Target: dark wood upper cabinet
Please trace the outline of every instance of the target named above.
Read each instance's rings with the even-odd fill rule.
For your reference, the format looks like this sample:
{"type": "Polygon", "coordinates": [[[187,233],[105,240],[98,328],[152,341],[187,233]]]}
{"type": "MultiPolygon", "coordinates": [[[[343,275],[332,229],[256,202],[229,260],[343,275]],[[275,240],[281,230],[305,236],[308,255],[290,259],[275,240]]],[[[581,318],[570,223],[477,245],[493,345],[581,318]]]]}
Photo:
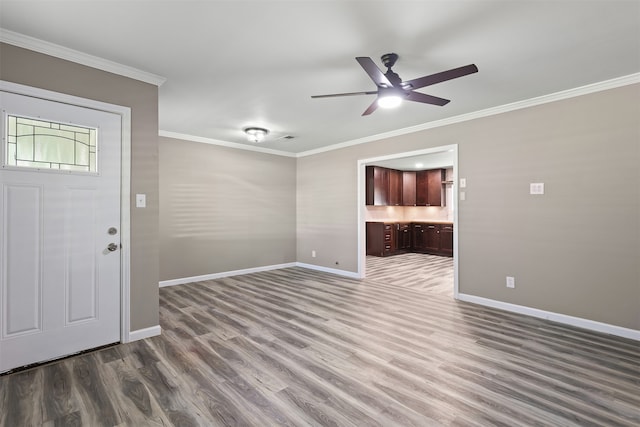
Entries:
{"type": "Polygon", "coordinates": [[[416,206],[442,206],[442,183],[445,177],[445,169],[436,169],[432,170],[416,171],[416,206]]]}
{"type": "Polygon", "coordinates": [[[388,205],[393,206],[399,206],[403,204],[402,200],[403,194],[402,192],[403,188],[403,176],[402,171],[390,169],[388,171],[389,178],[388,179],[389,183],[388,198],[388,205]]]}
{"type": "Polygon", "coordinates": [[[372,166],[366,166],[366,205],[384,206],[388,205],[389,189],[389,178],[388,169],[382,167],[372,166]]]}
{"type": "Polygon", "coordinates": [[[427,193],[427,204],[430,206],[442,206],[442,184],[445,179],[445,170],[443,169],[426,170],[427,174],[427,184],[428,188],[427,193]]]}
{"type": "Polygon", "coordinates": [[[416,171],[402,171],[402,206],[416,206],[416,171]]]}
{"type": "Polygon", "coordinates": [[[366,166],[366,205],[383,206],[442,206],[442,184],[445,179],[445,169],[440,169],[417,171],[402,171],[376,166],[366,166]]]}
{"type": "Polygon", "coordinates": [[[416,171],[416,206],[428,206],[428,178],[427,171],[416,171]]]}

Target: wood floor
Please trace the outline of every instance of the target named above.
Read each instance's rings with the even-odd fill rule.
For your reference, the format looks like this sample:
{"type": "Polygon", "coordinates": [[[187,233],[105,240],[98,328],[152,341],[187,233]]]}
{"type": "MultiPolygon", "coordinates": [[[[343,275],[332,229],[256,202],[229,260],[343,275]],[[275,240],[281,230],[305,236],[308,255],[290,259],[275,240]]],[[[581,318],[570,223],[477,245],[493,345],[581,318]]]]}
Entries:
{"type": "MultiPolygon", "coordinates": [[[[309,426],[640,426],[640,348],[639,343],[460,302],[438,290],[440,286],[422,286],[419,280],[402,281],[387,275],[390,269],[415,262],[394,256],[393,264],[381,265],[378,259],[368,261],[370,278],[360,281],[300,268],[277,270],[160,289],[162,336],[105,349],[0,377],[0,425],[5,426],[309,426]]],[[[433,264],[425,262],[425,269],[434,269],[433,264]]]]}

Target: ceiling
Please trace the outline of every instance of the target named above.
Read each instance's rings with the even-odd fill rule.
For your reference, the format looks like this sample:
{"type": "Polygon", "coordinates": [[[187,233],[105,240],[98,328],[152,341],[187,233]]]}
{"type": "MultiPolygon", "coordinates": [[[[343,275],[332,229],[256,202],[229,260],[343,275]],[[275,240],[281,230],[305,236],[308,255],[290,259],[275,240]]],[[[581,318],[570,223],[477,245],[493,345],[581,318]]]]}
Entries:
{"type": "Polygon", "coordinates": [[[159,89],[160,134],[187,135],[227,143],[255,145],[246,141],[242,128],[259,125],[271,131],[259,147],[295,155],[333,145],[369,139],[428,123],[640,72],[640,1],[454,1],[268,1],[66,1],[0,0],[0,28],[15,32],[167,78],[159,89]],[[378,110],[368,116],[360,116],[373,100],[375,95],[311,99],[311,95],[375,90],[375,85],[355,60],[356,56],[370,56],[383,71],[380,56],[391,51],[400,56],[393,69],[404,81],[473,63],[480,72],[424,88],[418,91],[452,100],[444,107],[408,102],[393,110],[378,110]]]}

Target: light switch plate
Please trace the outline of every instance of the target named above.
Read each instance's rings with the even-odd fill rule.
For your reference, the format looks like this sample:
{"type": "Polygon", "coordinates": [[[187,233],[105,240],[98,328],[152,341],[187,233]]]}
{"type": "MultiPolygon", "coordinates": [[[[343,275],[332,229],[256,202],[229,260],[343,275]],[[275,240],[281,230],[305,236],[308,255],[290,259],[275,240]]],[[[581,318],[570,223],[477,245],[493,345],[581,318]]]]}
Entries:
{"type": "Polygon", "coordinates": [[[146,194],[136,194],[136,207],[139,208],[145,208],[146,206],[146,194]]]}
{"type": "Polygon", "coordinates": [[[460,188],[465,188],[466,186],[466,178],[460,178],[460,188]]]}
{"type": "Polygon", "coordinates": [[[544,183],[530,183],[530,194],[533,195],[540,195],[544,194],[544,183]]]}

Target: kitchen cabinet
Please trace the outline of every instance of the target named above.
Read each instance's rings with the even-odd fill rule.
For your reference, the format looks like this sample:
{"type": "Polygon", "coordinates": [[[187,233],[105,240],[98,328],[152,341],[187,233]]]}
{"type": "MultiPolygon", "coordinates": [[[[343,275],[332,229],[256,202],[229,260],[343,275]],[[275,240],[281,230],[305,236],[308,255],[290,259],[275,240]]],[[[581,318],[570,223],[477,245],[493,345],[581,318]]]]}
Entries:
{"type": "Polygon", "coordinates": [[[449,256],[453,256],[453,225],[443,224],[440,230],[440,251],[442,255],[449,256]]]}
{"type": "Polygon", "coordinates": [[[375,166],[366,166],[366,205],[383,206],[388,206],[389,181],[389,175],[388,173],[389,169],[375,166]]]}
{"type": "Polygon", "coordinates": [[[388,206],[399,206],[403,204],[402,200],[403,192],[403,175],[402,171],[397,170],[393,169],[389,169],[387,173],[388,173],[388,180],[389,184],[388,191],[388,206]]]}
{"type": "Polygon", "coordinates": [[[395,238],[395,223],[370,222],[366,222],[366,255],[383,256],[388,256],[393,254],[395,250],[395,246],[394,242],[395,238]]]}
{"type": "Polygon", "coordinates": [[[413,237],[413,242],[412,251],[445,256],[453,256],[453,225],[445,223],[412,223],[413,237]]]}
{"type": "Polygon", "coordinates": [[[423,250],[429,253],[436,254],[440,252],[441,241],[440,236],[440,232],[441,226],[437,224],[423,224],[424,236],[424,241],[423,250]]]}
{"type": "Polygon", "coordinates": [[[404,251],[402,252],[410,251],[412,247],[412,232],[410,223],[397,223],[396,226],[396,251],[404,251]]]}
{"type": "Polygon", "coordinates": [[[445,177],[445,169],[438,169],[418,171],[403,171],[376,166],[366,166],[366,205],[381,206],[442,206],[442,187],[445,177]]]}
{"type": "Polygon", "coordinates": [[[416,206],[416,171],[402,171],[402,206],[416,206]]]}
{"type": "Polygon", "coordinates": [[[445,169],[436,169],[432,170],[416,171],[416,206],[442,206],[442,183],[445,178],[445,169]]]}
{"type": "Polygon", "coordinates": [[[453,235],[454,229],[452,224],[448,223],[415,222],[409,223],[378,222],[366,222],[366,255],[387,256],[405,252],[414,252],[445,256],[453,256],[453,235]]]}
{"type": "Polygon", "coordinates": [[[412,235],[412,250],[418,252],[424,251],[425,245],[424,224],[418,223],[414,223],[411,225],[412,235]]]}

